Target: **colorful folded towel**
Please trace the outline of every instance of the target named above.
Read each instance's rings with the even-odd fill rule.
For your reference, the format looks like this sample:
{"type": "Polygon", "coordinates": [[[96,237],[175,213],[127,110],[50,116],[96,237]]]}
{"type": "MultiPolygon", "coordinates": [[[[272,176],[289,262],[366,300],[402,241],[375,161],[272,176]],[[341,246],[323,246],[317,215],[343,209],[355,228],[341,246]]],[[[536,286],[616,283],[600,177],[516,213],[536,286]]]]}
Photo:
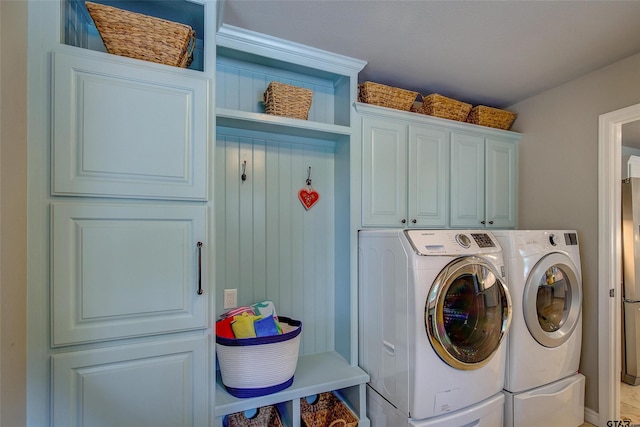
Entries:
{"type": "Polygon", "coordinates": [[[234,316],[233,321],[231,324],[231,327],[234,334],[235,338],[247,338],[256,337],[256,333],[254,325],[254,322],[262,318],[262,316],[251,315],[245,312],[238,316],[234,316]]]}
{"type": "Polygon", "coordinates": [[[235,316],[240,315],[245,312],[252,315],[257,314],[252,307],[244,306],[243,307],[239,307],[226,312],[221,315],[220,318],[222,319],[235,316]]]}
{"type": "Polygon", "coordinates": [[[221,319],[216,322],[216,335],[221,337],[234,339],[235,337],[231,325],[233,321],[233,317],[226,317],[228,318],[221,319]]]}
{"type": "Polygon", "coordinates": [[[264,300],[254,304],[250,306],[256,315],[261,315],[266,318],[268,316],[272,316],[275,322],[277,329],[277,334],[282,334],[282,329],[279,323],[274,303],[270,300],[264,300]]]}
{"type": "Polygon", "coordinates": [[[255,320],[254,324],[255,332],[258,337],[271,336],[280,334],[279,328],[279,324],[275,320],[273,314],[268,316],[260,319],[255,320]]]}

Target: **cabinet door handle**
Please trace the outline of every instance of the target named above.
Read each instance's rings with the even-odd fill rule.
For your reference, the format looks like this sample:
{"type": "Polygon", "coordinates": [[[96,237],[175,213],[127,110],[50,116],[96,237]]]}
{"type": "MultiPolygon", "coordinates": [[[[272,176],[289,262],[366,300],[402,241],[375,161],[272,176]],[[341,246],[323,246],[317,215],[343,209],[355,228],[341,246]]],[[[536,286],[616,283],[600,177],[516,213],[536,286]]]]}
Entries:
{"type": "Polygon", "coordinates": [[[412,219],[411,223],[412,222],[414,224],[418,223],[417,222],[417,220],[416,219],[412,219]]]}
{"type": "Polygon", "coordinates": [[[203,294],[202,283],[202,249],[203,243],[198,241],[197,245],[198,251],[198,288],[197,292],[198,296],[203,294]]]}
{"type": "Polygon", "coordinates": [[[401,222],[403,224],[405,224],[407,222],[406,219],[402,219],[401,222]]]}
{"type": "Polygon", "coordinates": [[[483,219],[480,223],[484,225],[486,224],[486,221],[484,220],[483,219]]]}
{"type": "Polygon", "coordinates": [[[492,221],[491,219],[489,222],[490,225],[493,225],[494,223],[493,219],[492,221]]]}

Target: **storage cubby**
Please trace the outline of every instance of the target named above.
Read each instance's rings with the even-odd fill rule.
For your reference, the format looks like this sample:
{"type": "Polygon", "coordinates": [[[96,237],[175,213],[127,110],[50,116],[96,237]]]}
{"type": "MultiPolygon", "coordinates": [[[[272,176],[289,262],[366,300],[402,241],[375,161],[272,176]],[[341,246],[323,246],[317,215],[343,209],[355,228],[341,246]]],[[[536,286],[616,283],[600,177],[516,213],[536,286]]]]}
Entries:
{"type": "Polygon", "coordinates": [[[357,74],[365,63],[223,24],[217,34],[215,163],[214,167],[216,258],[216,317],[225,311],[222,305],[224,289],[238,289],[238,306],[249,305],[264,299],[272,300],[279,314],[302,321],[300,353],[293,386],[274,394],[246,399],[235,398],[226,391],[218,374],[214,398],[216,426],[221,425],[225,415],[268,405],[278,405],[285,427],[300,427],[300,398],[337,389],[361,421],[361,426],[368,426],[365,401],[365,385],[369,377],[357,364],[357,223],[353,220],[351,198],[354,173],[360,150],[352,113],[357,91],[357,74]],[[265,114],[262,96],[271,80],[311,89],[313,96],[308,121],[265,114]],[[307,210],[298,199],[298,191],[306,186],[307,177],[320,196],[318,203],[307,210]]]}
{"type": "MultiPolygon", "coordinates": [[[[106,5],[129,11],[159,18],[188,25],[196,32],[196,45],[194,51],[193,61],[189,68],[195,70],[204,71],[203,60],[205,21],[204,4],[186,0],[174,1],[153,0],[149,1],[121,0],[91,0],[92,2],[106,5]]],[[[106,52],[103,42],[90,14],[86,8],[84,0],[65,0],[60,3],[63,8],[62,18],[63,44],[99,51],[106,52]]]]}

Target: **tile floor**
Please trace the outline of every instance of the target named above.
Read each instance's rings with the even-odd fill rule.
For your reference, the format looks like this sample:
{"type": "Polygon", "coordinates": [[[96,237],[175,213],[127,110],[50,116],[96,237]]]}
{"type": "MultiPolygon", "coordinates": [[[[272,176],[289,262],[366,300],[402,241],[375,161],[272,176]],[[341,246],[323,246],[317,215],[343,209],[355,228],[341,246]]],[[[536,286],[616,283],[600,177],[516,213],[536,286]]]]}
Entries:
{"type": "MultiPolygon", "coordinates": [[[[620,400],[621,406],[620,410],[622,419],[629,419],[631,422],[631,426],[636,425],[640,426],[640,386],[631,386],[625,383],[621,382],[620,395],[620,400]]],[[[593,424],[585,423],[580,427],[595,427],[593,424]]]]}

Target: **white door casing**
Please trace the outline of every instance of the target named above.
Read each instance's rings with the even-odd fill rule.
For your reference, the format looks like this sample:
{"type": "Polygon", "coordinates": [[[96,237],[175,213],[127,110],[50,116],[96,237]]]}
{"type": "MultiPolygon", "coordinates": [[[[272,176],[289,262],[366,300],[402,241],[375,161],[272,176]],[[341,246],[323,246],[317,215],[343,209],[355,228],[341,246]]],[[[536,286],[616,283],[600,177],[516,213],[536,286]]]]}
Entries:
{"type": "Polygon", "coordinates": [[[621,221],[620,217],[621,193],[621,171],[620,162],[621,154],[622,124],[640,120],[640,103],[608,113],[599,116],[598,157],[598,239],[599,243],[598,254],[598,318],[599,330],[598,334],[599,426],[605,426],[607,421],[619,419],[620,412],[619,383],[621,368],[620,356],[621,328],[619,315],[620,305],[621,257],[621,221]],[[610,290],[614,290],[614,296],[610,297],[610,290]]]}

